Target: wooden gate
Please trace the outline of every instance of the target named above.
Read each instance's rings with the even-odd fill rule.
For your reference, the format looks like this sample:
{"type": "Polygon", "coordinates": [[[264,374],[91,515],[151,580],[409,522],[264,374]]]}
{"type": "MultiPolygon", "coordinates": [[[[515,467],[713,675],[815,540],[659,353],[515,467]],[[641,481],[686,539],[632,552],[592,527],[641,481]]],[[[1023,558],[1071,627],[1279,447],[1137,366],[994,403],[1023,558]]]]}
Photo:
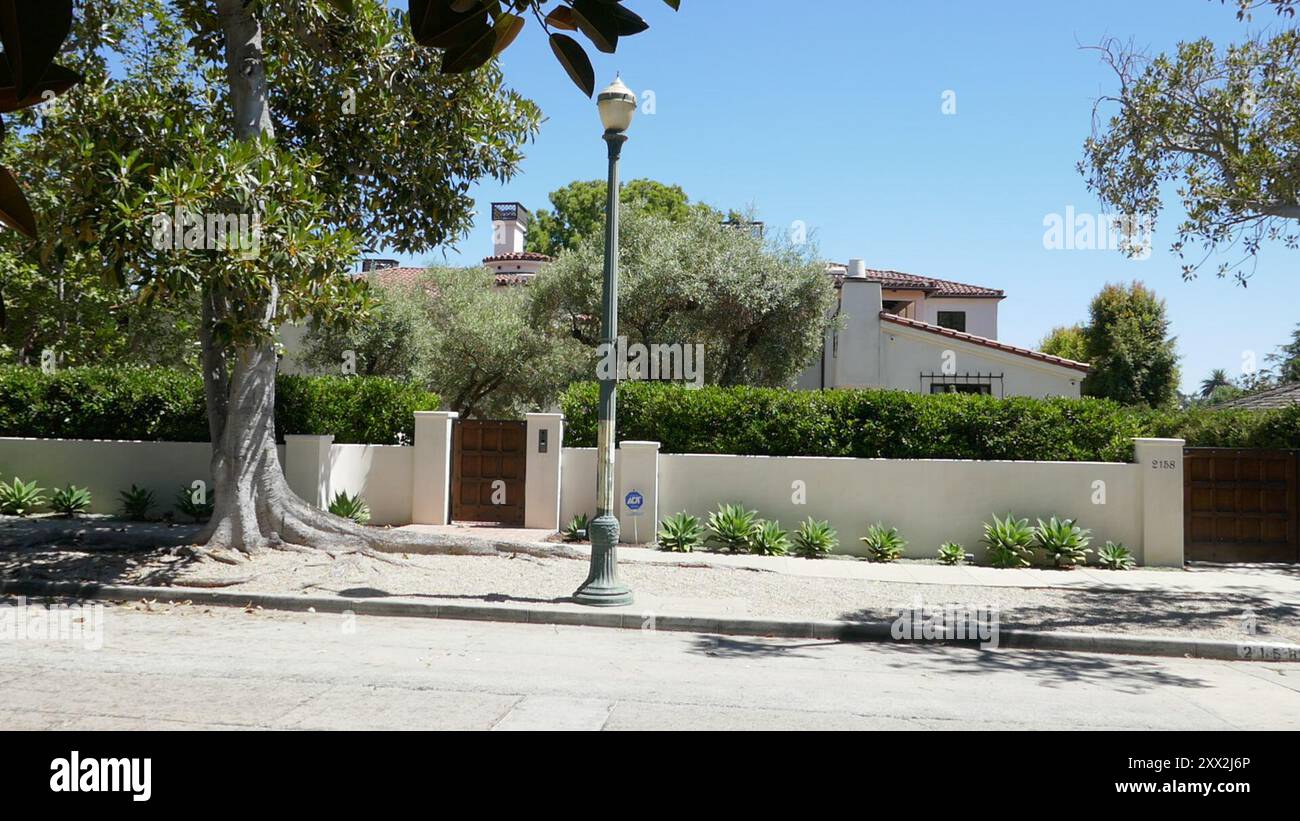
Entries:
{"type": "Polygon", "coordinates": [[[1218,448],[1185,448],[1185,556],[1190,560],[1233,562],[1300,561],[1300,540],[1298,530],[1300,515],[1300,473],[1298,451],[1218,448]]]}
{"type": "Polygon", "coordinates": [[[452,503],[452,518],[457,521],[480,522],[522,527],[524,523],[524,511],[527,423],[518,421],[476,420],[457,420],[453,428],[452,503]]]}

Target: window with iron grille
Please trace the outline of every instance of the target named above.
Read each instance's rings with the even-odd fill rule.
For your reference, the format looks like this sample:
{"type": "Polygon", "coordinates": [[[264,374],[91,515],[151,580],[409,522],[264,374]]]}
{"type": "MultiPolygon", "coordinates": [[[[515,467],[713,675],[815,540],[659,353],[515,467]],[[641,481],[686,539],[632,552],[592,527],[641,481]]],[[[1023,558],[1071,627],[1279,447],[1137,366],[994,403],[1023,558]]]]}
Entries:
{"type": "Polygon", "coordinates": [[[965,374],[930,374],[921,374],[921,392],[930,394],[955,393],[990,395],[1001,398],[1004,394],[1003,384],[1004,374],[983,373],[965,374]]]}

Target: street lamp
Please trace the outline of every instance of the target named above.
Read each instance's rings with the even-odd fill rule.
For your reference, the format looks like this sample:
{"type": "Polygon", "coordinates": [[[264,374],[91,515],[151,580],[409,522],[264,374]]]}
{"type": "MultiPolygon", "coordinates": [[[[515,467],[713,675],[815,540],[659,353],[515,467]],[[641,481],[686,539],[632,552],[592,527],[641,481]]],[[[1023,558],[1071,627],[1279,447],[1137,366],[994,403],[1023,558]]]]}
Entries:
{"type": "MultiPolygon", "coordinates": [[[[615,506],[614,477],[617,368],[602,368],[600,383],[597,440],[597,516],[589,525],[591,556],[589,576],[572,597],[577,603],[595,606],[618,606],[632,603],[632,591],[620,583],[617,574],[617,548],[620,532],[615,506]]],[[[609,358],[616,349],[618,304],[619,157],[637,106],[636,96],[618,78],[597,97],[600,118],[605,129],[604,138],[608,146],[607,218],[602,302],[602,354],[609,358]]]]}

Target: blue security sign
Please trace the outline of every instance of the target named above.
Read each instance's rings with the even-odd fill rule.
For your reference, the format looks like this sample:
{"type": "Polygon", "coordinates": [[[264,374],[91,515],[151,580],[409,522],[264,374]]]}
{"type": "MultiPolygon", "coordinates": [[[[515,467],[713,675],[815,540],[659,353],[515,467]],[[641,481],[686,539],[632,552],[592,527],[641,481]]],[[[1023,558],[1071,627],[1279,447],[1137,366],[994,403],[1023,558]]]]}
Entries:
{"type": "Polygon", "coordinates": [[[639,513],[644,504],[644,498],[642,494],[636,491],[630,491],[625,496],[625,505],[628,510],[635,515],[639,513]]]}

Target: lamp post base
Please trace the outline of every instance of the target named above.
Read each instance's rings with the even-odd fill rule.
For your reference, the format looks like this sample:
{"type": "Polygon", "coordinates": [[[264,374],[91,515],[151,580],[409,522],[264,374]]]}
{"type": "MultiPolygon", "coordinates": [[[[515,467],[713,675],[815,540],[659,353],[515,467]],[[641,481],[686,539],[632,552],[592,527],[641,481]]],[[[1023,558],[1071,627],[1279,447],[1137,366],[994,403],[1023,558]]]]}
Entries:
{"type": "Polygon", "coordinates": [[[603,513],[591,522],[588,529],[592,545],[591,565],[588,578],[573,595],[573,601],[583,605],[604,607],[630,605],[634,601],[631,590],[619,582],[617,575],[617,548],[620,531],[618,519],[609,513],[603,513]]]}

